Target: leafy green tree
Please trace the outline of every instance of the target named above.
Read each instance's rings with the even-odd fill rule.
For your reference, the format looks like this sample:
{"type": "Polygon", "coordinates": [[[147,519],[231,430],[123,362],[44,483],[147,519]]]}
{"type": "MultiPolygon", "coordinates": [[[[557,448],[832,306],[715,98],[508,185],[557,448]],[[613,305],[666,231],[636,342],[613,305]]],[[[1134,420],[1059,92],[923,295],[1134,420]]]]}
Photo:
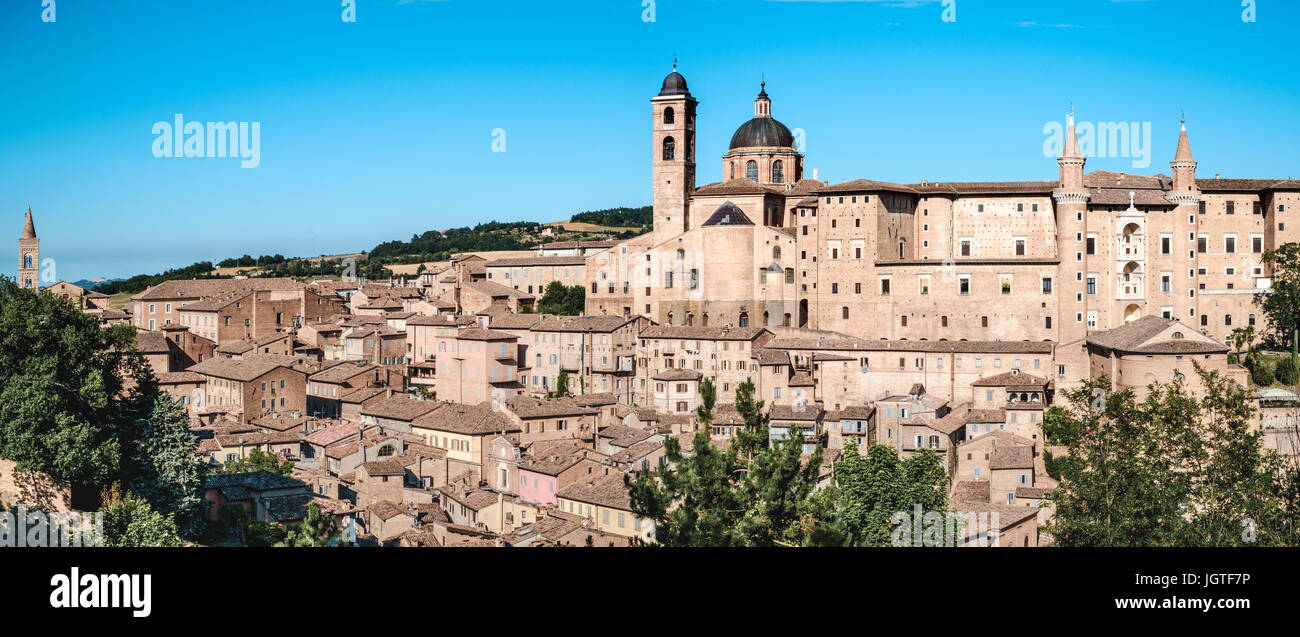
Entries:
{"type": "Polygon", "coordinates": [[[62,482],[101,488],[123,473],[123,443],[120,433],[135,419],[146,418],[158,387],[144,357],[134,347],[134,327],[122,325],[103,330],[95,318],[78,310],[69,300],[21,288],[8,278],[0,278],[0,456],[15,460],[20,470],[41,471],[62,482]],[[129,390],[123,380],[125,374],[137,380],[129,390]]]}
{"type": "Polygon", "coordinates": [[[849,544],[857,546],[891,546],[892,518],[899,511],[911,516],[915,506],[920,505],[923,512],[946,512],[948,479],[941,457],[931,449],[921,449],[902,460],[894,448],[884,445],[872,445],[863,456],[855,444],[847,444],[843,449],[843,456],[834,469],[838,489],[837,511],[849,544]]]}
{"type": "Polygon", "coordinates": [[[628,485],[633,508],[638,516],[656,521],[656,542],[666,546],[786,546],[839,544],[842,536],[834,519],[833,498],[817,491],[823,453],[819,446],[811,455],[803,455],[803,437],[797,429],[778,444],[768,446],[766,435],[768,415],[762,412],[762,403],[753,399],[754,384],[748,381],[737,388],[736,403],[746,424],[724,450],[712,443],[708,428],[701,427],[694,435],[691,453],[684,453],[676,437],[665,440],[665,454],[656,473],[642,472],[628,485]]]}
{"type": "Polygon", "coordinates": [[[1278,341],[1291,344],[1296,330],[1300,327],[1300,243],[1291,242],[1264,253],[1262,260],[1271,267],[1272,273],[1271,285],[1267,293],[1261,292],[1256,295],[1255,302],[1260,306],[1267,317],[1269,326],[1278,341]]]}
{"type": "Polygon", "coordinates": [[[156,396],[150,416],[133,421],[125,441],[126,466],[132,470],[125,476],[129,490],[145,498],[154,510],[172,516],[184,535],[191,536],[202,526],[201,507],[204,502],[202,495],[202,467],[196,457],[197,439],[189,429],[189,416],[185,407],[177,403],[169,396],[160,393],[156,396]]]}
{"type": "Polygon", "coordinates": [[[1294,529],[1293,521],[1283,523],[1296,507],[1284,498],[1284,475],[1275,453],[1263,451],[1261,433],[1252,431],[1253,412],[1246,389],[1217,372],[1195,367],[1203,390],[1200,398],[1179,380],[1149,385],[1147,397],[1139,402],[1129,388],[1110,392],[1110,380],[1104,377],[1086,382],[1082,387],[1064,392],[1074,435],[1063,440],[1070,454],[1058,460],[1061,484],[1046,496],[1057,508],[1046,529],[1061,546],[1211,546],[1290,543],[1286,529],[1294,529]]]}
{"type": "Polygon", "coordinates": [[[1258,360],[1254,365],[1250,373],[1251,381],[1256,385],[1262,387],[1267,387],[1272,385],[1275,379],[1274,370],[1274,363],[1267,360],[1258,360]]]}
{"type": "Polygon", "coordinates": [[[250,453],[234,461],[226,463],[219,471],[219,473],[228,474],[261,471],[267,471],[290,477],[295,463],[287,460],[281,461],[278,455],[263,451],[258,448],[253,448],[250,453]]]}
{"type": "Polygon", "coordinates": [[[542,297],[538,303],[537,311],[541,313],[571,316],[582,315],[585,311],[585,287],[580,285],[576,286],[565,286],[558,281],[552,281],[546,288],[542,297]]]}
{"type": "Polygon", "coordinates": [[[554,390],[547,393],[547,398],[560,398],[569,395],[569,377],[566,371],[562,370],[558,373],[556,380],[556,385],[554,390]]]}
{"type": "Polygon", "coordinates": [[[706,377],[702,379],[699,387],[700,403],[696,409],[696,415],[699,422],[698,430],[702,430],[707,433],[711,433],[712,425],[714,418],[714,411],[716,403],[716,386],[710,378],[706,377]]]}
{"type": "Polygon", "coordinates": [[[304,547],[322,547],[330,545],[330,542],[339,536],[339,530],[337,521],[334,515],[322,512],[315,501],[309,503],[306,518],[299,524],[288,529],[284,541],[277,546],[304,547]]]}
{"type": "Polygon", "coordinates": [[[104,505],[101,511],[103,515],[103,538],[105,546],[116,547],[173,547],[182,545],[175,522],[170,515],[154,511],[143,497],[128,493],[123,494],[119,486],[114,486],[104,497],[104,505]]]}
{"type": "Polygon", "coordinates": [[[1293,356],[1288,356],[1279,360],[1276,366],[1275,373],[1276,380],[1284,385],[1293,386],[1300,382],[1300,367],[1293,356]]]}

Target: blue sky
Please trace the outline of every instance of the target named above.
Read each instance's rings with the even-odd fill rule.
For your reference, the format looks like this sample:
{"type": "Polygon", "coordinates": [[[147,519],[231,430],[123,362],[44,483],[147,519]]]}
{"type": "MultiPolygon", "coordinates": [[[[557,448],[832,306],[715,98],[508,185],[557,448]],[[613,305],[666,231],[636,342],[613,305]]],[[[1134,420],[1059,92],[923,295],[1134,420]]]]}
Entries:
{"type": "MultiPolygon", "coordinates": [[[[43,256],[56,258],[59,279],[127,275],[248,253],[300,256],[368,249],[382,241],[491,219],[554,221],[580,210],[650,203],[649,101],[676,55],[699,105],[699,185],[722,178],[720,158],[734,129],[750,117],[760,77],[766,75],[775,118],[806,132],[806,166],[832,182],[855,178],[897,181],[1054,179],[1057,166],[1043,154],[1044,124],[1062,120],[1072,102],[1081,121],[1151,122],[1151,166],[1138,171],[1127,158],[1093,158],[1088,167],[1149,173],[1167,172],[1176,142],[1179,111],[1185,109],[1200,176],[1300,177],[1300,86],[1297,82],[1299,2],[1258,0],[1254,22],[1244,22],[1240,0],[1020,1],[956,0],[956,22],[944,22],[942,1],[656,0],[651,23],[641,0],[562,2],[475,0],[357,0],[356,23],[343,22],[341,0],[224,0],[152,1],[56,0],[55,23],[41,22],[42,0],[4,0],[0,10],[0,215],[16,240],[27,205],[35,212],[43,256]],[[152,126],[177,114],[191,121],[260,121],[260,166],[244,170],[237,158],[154,158],[152,126]],[[506,153],[493,152],[493,129],[506,131],[506,153]]],[[[14,258],[0,272],[13,275],[14,258]]]]}

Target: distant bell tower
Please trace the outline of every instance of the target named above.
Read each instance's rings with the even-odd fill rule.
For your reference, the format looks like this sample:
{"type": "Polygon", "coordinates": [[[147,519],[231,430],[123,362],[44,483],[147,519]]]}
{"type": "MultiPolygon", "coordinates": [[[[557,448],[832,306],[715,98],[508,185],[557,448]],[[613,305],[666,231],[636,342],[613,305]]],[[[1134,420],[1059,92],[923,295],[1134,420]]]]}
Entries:
{"type": "Polygon", "coordinates": [[[673,71],[664,79],[660,93],[652,99],[653,156],[652,161],[653,215],[655,242],[663,241],[686,231],[688,227],[690,197],[695,187],[695,130],[697,101],[690,95],[685,78],[677,72],[675,62],[673,71]]]}
{"type": "Polygon", "coordinates": [[[36,235],[33,219],[29,206],[26,213],[24,230],[18,242],[19,252],[18,281],[22,288],[39,289],[39,240],[36,235]]]}

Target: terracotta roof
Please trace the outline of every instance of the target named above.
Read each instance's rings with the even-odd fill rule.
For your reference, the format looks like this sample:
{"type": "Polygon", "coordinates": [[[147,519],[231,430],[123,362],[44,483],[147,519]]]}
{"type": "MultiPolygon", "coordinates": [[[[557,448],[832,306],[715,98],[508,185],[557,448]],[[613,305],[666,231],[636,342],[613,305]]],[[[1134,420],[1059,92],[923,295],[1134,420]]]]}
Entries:
{"type": "Polygon", "coordinates": [[[965,414],[965,423],[1002,423],[1006,422],[1005,410],[1000,409],[971,409],[965,414]]]}
{"type": "Polygon", "coordinates": [[[773,405],[770,409],[770,416],[772,420],[807,421],[815,421],[820,420],[825,412],[819,404],[815,403],[809,403],[799,407],[788,405],[773,405]]]}
{"type": "Polygon", "coordinates": [[[579,256],[534,256],[532,257],[504,258],[491,261],[486,264],[486,268],[507,267],[543,267],[582,266],[586,263],[585,257],[579,256]]]}
{"type": "Polygon", "coordinates": [[[1033,457],[1033,448],[1029,446],[1015,445],[995,447],[991,452],[989,461],[990,470],[1017,469],[1030,469],[1034,468],[1033,457]]]}
{"type": "MultiPolygon", "coordinates": [[[[156,300],[206,298],[229,295],[233,293],[244,293],[271,290],[280,291],[305,289],[304,285],[292,279],[284,278],[249,278],[247,279],[195,279],[166,281],[150,288],[132,297],[133,300],[156,300]]],[[[189,309],[187,305],[179,309],[189,309]]]]}
{"type": "Polygon", "coordinates": [[[188,371],[208,376],[244,382],[251,381],[284,366],[277,363],[259,360],[251,360],[220,358],[211,358],[190,367],[188,371]]]}
{"type": "Polygon", "coordinates": [[[463,287],[472,289],[490,297],[503,297],[514,298],[524,300],[530,300],[536,298],[535,296],[492,281],[471,281],[463,284],[463,287]]]}
{"type": "Polygon", "coordinates": [[[364,469],[369,476],[401,476],[405,474],[405,465],[398,458],[390,458],[385,460],[366,462],[359,465],[358,469],[364,469]]]}
{"type": "Polygon", "coordinates": [[[917,194],[918,192],[915,188],[901,184],[861,179],[857,179],[821,188],[815,192],[819,194],[826,193],[840,193],[885,191],[917,194]]]}
{"type": "Polygon", "coordinates": [[[1086,343],[1121,352],[1159,354],[1216,353],[1227,353],[1229,348],[1183,325],[1179,321],[1156,316],[1146,316],[1110,330],[1089,333],[1086,343]],[[1184,337],[1156,340],[1159,335],[1176,324],[1182,328],[1176,331],[1184,337]]]}
{"type": "Polygon", "coordinates": [[[436,402],[419,400],[405,396],[394,396],[378,401],[366,406],[360,412],[364,415],[402,421],[413,421],[439,408],[440,404],[436,402]]]}
{"type": "Polygon", "coordinates": [[[612,332],[636,320],[632,317],[625,317],[614,315],[602,315],[598,316],[549,316],[532,326],[531,332],[612,332]]]}
{"type": "Polygon", "coordinates": [[[507,332],[489,329],[474,327],[462,328],[456,335],[456,338],[460,340],[492,341],[507,340],[517,340],[518,337],[507,332]]]}
{"type": "Polygon", "coordinates": [[[469,435],[484,435],[502,432],[519,432],[520,427],[501,414],[493,410],[490,403],[483,403],[476,405],[467,405],[456,403],[438,403],[438,408],[420,417],[413,422],[411,426],[469,435]]]}
{"type": "Polygon", "coordinates": [[[205,480],[204,489],[218,489],[238,486],[253,491],[260,491],[300,487],[306,488],[306,484],[299,480],[268,471],[262,470],[261,471],[226,474],[210,474],[205,480]]]}
{"type": "Polygon", "coordinates": [[[874,414],[877,409],[873,406],[847,406],[840,410],[828,411],[823,419],[827,421],[854,420],[869,420],[874,414]]]}
{"type": "Polygon", "coordinates": [[[699,371],[680,369],[668,369],[658,373],[653,376],[654,380],[674,381],[689,380],[699,380],[702,375],[699,371]]]}
{"type": "Polygon", "coordinates": [[[974,386],[979,387],[1040,386],[1045,386],[1048,382],[1046,377],[1041,377],[1026,373],[1016,369],[1013,369],[1003,373],[979,379],[971,384],[974,386]]]}
{"type": "Polygon", "coordinates": [[[603,393],[591,393],[574,396],[573,399],[577,404],[585,406],[604,406],[616,404],[619,401],[617,395],[612,392],[605,392],[603,393]]]}
{"type": "Polygon", "coordinates": [[[346,361],[326,368],[309,376],[310,381],[324,383],[342,383],[359,375],[368,374],[383,370],[383,366],[370,364],[364,361],[346,361]]]}
{"type": "Polygon", "coordinates": [[[505,400],[506,407],[513,413],[521,419],[540,418],[546,418],[562,416],[582,416],[594,414],[598,411],[589,406],[580,405],[573,398],[541,399],[524,396],[516,396],[505,400]]]}
{"type": "Polygon", "coordinates": [[[517,314],[509,312],[499,312],[490,314],[489,327],[494,330],[511,329],[530,329],[544,319],[551,315],[529,314],[517,314]]]}
{"type": "Polygon", "coordinates": [[[741,178],[727,181],[707,184],[696,189],[695,194],[702,195],[734,195],[773,194],[784,195],[783,191],[764,186],[753,180],[741,178]]]}
{"type": "Polygon", "coordinates": [[[559,489],[556,494],[559,497],[571,500],[631,511],[631,506],[628,491],[623,481],[623,474],[619,472],[609,475],[599,475],[585,481],[572,483],[559,489]]]}
{"type": "Polygon", "coordinates": [[[170,384],[193,383],[204,382],[204,378],[195,372],[187,371],[179,372],[160,372],[156,374],[157,379],[160,384],[170,384]]]}

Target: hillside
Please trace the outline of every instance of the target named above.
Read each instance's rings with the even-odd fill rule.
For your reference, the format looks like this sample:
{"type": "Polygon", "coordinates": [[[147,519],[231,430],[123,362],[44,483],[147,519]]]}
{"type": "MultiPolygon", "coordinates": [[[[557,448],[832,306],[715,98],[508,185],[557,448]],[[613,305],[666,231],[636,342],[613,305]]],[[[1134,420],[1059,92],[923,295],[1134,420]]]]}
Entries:
{"type": "Polygon", "coordinates": [[[394,275],[384,266],[444,261],[456,254],[467,252],[529,250],[545,243],[565,241],[590,241],[633,238],[649,230],[652,224],[652,207],[646,206],[637,208],[622,207],[576,213],[570,221],[545,224],[534,222],[486,222],[475,226],[426,231],[406,241],[397,240],[381,243],[370,251],[346,255],[306,257],[286,257],[282,255],[243,256],[225,259],[215,264],[206,260],[154,275],[140,274],[129,278],[102,282],[93,288],[106,294],[134,294],[168,280],[198,278],[230,278],[236,276],[313,278],[343,275],[346,268],[354,268],[349,274],[370,279],[383,279],[394,275]]]}

